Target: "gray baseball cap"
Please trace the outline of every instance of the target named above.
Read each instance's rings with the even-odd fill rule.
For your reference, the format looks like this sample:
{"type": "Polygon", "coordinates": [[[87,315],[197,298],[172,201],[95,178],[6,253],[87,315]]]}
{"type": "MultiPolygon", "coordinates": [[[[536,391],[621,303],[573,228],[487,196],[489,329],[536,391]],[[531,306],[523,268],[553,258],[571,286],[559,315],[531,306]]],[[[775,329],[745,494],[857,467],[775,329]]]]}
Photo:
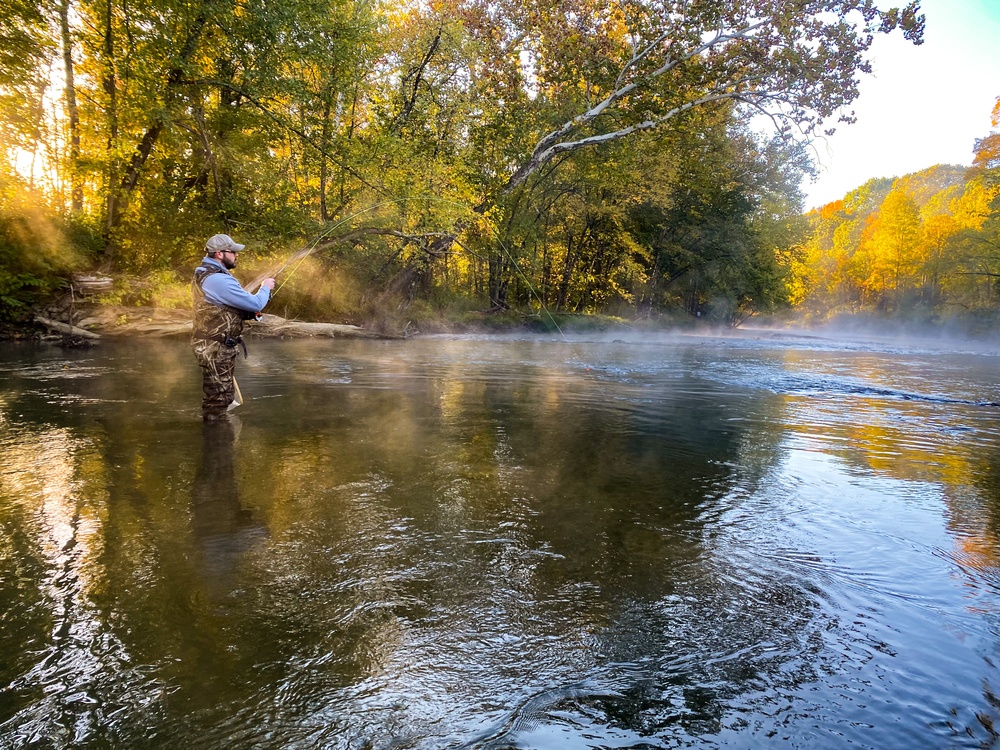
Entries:
{"type": "Polygon", "coordinates": [[[217,234],[208,239],[205,249],[208,253],[223,252],[227,251],[236,252],[242,251],[245,247],[245,245],[237,243],[228,235],[224,234],[217,234]]]}

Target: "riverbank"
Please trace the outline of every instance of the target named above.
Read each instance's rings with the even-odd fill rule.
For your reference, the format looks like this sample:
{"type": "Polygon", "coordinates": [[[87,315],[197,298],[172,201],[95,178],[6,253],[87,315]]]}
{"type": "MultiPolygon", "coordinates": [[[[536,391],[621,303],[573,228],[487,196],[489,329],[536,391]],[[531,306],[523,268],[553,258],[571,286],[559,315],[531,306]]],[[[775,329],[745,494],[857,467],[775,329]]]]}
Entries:
{"type": "MultiPolygon", "coordinates": [[[[259,320],[246,322],[245,336],[266,338],[345,338],[404,339],[426,334],[477,334],[527,332],[540,333],[569,331],[578,332],[623,332],[635,330],[690,328],[677,320],[631,322],[609,316],[573,314],[534,314],[515,311],[483,312],[464,313],[453,318],[440,317],[407,321],[400,326],[377,320],[364,325],[292,319],[266,313],[259,320]]],[[[191,330],[191,310],[179,308],[99,304],[95,302],[51,305],[38,310],[25,320],[0,327],[0,340],[54,339],[83,344],[105,338],[119,338],[132,336],[159,337],[188,336],[191,330]]]]}
{"type": "MultiPolygon", "coordinates": [[[[560,313],[485,312],[465,313],[453,318],[416,319],[394,328],[378,320],[367,325],[296,320],[266,313],[257,321],[248,321],[244,332],[248,338],[328,338],[401,340],[423,335],[562,334],[619,338],[639,342],[651,334],[671,333],[713,337],[762,338],[812,338],[837,341],[858,340],[949,342],[964,341],[995,345],[999,341],[994,328],[981,321],[959,320],[931,324],[856,316],[806,325],[797,320],[755,318],[740,327],[723,326],[688,316],[670,316],[632,321],[610,316],[560,313]]],[[[0,322],[0,340],[43,340],[71,346],[93,345],[104,339],[135,337],[188,337],[191,330],[191,311],[179,308],[77,303],[68,306],[43,308],[21,322],[0,322]]]]}
{"type": "MultiPolygon", "coordinates": [[[[134,336],[155,337],[184,337],[190,335],[192,323],[189,310],[143,307],[104,306],[95,305],[76,308],[53,318],[41,312],[33,315],[33,327],[40,336],[66,337],[93,343],[105,337],[113,338],[134,336]]],[[[372,330],[354,325],[291,320],[275,315],[263,314],[259,320],[247,322],[245,332],[247,336],[278,338],[369,338],[390,339],[406,337],[372,330]]],[[[28,332],[27,327],[17,337],[24,338],[28,332]]]]}

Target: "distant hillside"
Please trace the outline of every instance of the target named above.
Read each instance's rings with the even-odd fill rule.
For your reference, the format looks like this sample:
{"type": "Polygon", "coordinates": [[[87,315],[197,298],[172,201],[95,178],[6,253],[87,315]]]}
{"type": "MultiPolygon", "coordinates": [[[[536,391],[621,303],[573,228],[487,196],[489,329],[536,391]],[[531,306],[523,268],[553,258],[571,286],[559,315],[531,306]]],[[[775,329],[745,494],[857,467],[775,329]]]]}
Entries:
{"type": "Polygon", "coordinates": [[[873,178],[846,194],[842,200],[845,208],[856,215],[866,215],[877,210],[890,192],[899,191],[905,192],[921,210],[930,207],[929,215],[947,212],[947,201],[960,195],[969,177],[969,168],[965,166],[940,164],[900,177],[887,177],[873,178]]]}
{"type": "Polygon", "coordinates": [[[940,192],[956,187],[963,188],[967,180],[969,168],[961,165],[936,165],[926,169],[897,178],[893,185],[893,190],[904,190],[922,208],[930,202],[940,192]]]}
{"type": "Polygon", "coordinates": [[[833,315],[867,313],[886,316],[914,316],[926,322],[960,317],[983,320],[1000,311],[1000,170],[982,166],[938,165],[900,177],[872,179],[837,200],[809,213],[810,237],[802,247],[801,262],[793,268],[792,301],[812,318],[823,318],[833,315]]]}
{"type": "Polygon", "coordinates": [[[959,165],[938,165],[904,176],[895,181],[892,189],[906,192],[922,211],[925,217],[948,213],[950,201],[960,196],[968,179],[969,168],[959,165]]]}

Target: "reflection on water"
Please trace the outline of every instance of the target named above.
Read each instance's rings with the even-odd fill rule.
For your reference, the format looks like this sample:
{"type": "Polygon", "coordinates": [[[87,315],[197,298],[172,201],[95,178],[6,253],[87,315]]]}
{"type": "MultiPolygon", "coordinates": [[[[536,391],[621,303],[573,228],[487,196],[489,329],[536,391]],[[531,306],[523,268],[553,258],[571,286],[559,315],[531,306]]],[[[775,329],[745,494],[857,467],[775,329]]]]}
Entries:
{"type": "Polygon", "coordinates": [[[242,424],[237,416],[227,422],[202,423],[201,460],[192,485],[191,511],[192,529],[197,540],[201,562],[207,584],[225,590],[227,583],[232,580],[244,555],[266,536],[266,530],[240,502],[235,463],[235,441],[242,424]]]}
{"type": "Polygon", "coordinates": [[[1000,413],[995,354],[801,340],[669,338],[627,342],[468,338],[390,342],[257,342],[239,377],[247,402],[229,424],[202,426],[197,368],[183,342],[111,344],[83,352],[9,346],[0,352],[0,747],[646,748],[661,747],[982,747],[996,742],[1000,588],[1000,413]]]}

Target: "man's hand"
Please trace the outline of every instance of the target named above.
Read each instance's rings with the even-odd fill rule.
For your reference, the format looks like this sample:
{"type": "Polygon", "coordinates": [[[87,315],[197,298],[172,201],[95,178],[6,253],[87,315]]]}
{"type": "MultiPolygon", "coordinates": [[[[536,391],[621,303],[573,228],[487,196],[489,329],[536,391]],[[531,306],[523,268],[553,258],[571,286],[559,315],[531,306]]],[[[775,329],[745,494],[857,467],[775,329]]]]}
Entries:
{"type": "Polygon", "coordinates": [[[266,288],[269,290],[273,289],[275,285],[275,278],[265,278],[261,283],[261,287],[266,288]]]}

